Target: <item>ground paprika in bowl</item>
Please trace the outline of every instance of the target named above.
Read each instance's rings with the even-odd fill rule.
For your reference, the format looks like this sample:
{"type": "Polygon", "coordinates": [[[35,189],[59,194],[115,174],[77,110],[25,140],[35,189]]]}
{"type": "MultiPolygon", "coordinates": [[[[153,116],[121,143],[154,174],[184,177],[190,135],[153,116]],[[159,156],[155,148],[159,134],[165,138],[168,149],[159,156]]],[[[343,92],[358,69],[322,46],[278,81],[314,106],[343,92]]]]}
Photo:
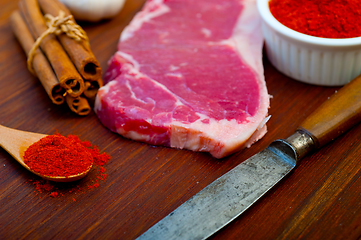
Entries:
{"type": "Polygon", "coordinates": [[[337,11],[344,12],[338,5],[345,4],[352,8],[361,4],[354,0],[321,0],[317,1],[307,0],[257,0],[257,7],[261,16],[262,26],[262,30],[265,42],[265,50],[268,59],[274,67],[284,74],[292,78],[306,83],[324,86],[342,86],[361,74],[361,37],[354,37],[361,28],[354,20],[350,24],[344,21],[350,21],[352,14],[361,14],[360,7],[352,9],[356,11],[348,11],[348,16],[344,17],[340,16],[336,17],[337,11]],[[277,3],[282,5],[275,7],[277,14],[285,14],[279,20],[272,14],[270,7],[277,3]],[[291,24],[301,23],[298,31],[286,26],[287,22],[291,24]],[[301,33],[302,29],[309,31],[314,30],[316,36],[312,36],[306,33],[301,33]],[[332,20],[339,20],[338,25],[332,24],[326,27],[332,20]],[[316,8],[321,6],[322,3],[329,6],[321,9],[316,8]],[[345,31],[354,24],[355,29],[345,31]],[[339,32],[338,38],[334,38],[336,33],[339,32]],[[315,18],[323,19],[320,23],[315,18]],[[296,7],[302,8],[296,11],[296,7]],[[322,13],[324,16],[317,16],[322,13]],[[334,27],[336,31],[331,31],[334,27]],[[340,28],[345,28],[343,32],[340,28]]]}
{"type": "Polygon", "coordinates": [[[280,23],[298,32],[317,37],[328,38],[352,38],[361,36],[361,1],[357,0],[276,0],[269,0],[269,7],[272,14],[280,23]]]}

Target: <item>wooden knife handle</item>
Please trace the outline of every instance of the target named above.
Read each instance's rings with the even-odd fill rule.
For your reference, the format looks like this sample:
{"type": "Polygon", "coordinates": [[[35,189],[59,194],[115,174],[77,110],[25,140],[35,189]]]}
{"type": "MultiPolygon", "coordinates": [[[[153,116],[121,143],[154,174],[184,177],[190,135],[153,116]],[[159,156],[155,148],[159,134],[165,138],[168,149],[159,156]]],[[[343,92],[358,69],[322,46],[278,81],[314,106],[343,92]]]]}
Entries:
{"type": "Polygon", "coordinates": [[[300,125],[300,130],[306,130],[313,138],[316,144],[316,148],[320,147],[336,138],[356,124],[361,121],[361,75],[360,75],[340,89],[327,100],[300,125]]]}

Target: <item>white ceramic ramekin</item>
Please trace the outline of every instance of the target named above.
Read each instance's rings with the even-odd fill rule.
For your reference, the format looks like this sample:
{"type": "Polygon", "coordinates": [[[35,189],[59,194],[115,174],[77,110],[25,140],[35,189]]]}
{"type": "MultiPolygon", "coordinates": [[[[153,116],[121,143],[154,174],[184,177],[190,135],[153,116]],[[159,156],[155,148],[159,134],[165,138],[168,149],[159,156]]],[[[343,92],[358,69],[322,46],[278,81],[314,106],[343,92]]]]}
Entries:
{"type": "Polygon", "coordinates": [[[274,18],[269,9],[269,0],[257,0],[257,6],[262,19],[262,29],[265,40],[265,46],[268,59],[279,71],[292,78],[306,83],[325,86],[341,86],[349,82],[361,73],[361,37],[344,39],[332,39],[315,37],[297,32],[283,25],[274,18]]]}

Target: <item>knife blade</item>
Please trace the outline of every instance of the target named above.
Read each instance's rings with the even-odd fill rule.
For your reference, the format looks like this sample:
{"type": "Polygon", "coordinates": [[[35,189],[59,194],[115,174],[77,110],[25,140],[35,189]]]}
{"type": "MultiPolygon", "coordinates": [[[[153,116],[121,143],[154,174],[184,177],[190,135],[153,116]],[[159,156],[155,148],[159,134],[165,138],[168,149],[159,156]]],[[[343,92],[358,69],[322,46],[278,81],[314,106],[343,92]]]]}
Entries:
{"type": "Polygon", "coordinates": [[[334,94],[301,123],[300,127],[291,136],[284,140],[280,139],[274,141],[267,148],[246,160],[207,186],[149,229],[138,238],[138,240],[161,239],[205,239],[209,237],[240,215],[292,171],[303,157],[333,140],[356,124],[361,121],[361,77],[360,75],[334,94]]]}

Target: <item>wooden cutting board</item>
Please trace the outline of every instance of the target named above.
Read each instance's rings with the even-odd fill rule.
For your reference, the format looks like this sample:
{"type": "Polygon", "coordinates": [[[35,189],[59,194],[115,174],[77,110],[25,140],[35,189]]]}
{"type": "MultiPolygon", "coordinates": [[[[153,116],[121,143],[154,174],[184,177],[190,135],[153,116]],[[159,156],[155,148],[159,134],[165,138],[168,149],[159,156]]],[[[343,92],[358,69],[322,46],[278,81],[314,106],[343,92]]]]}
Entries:
{"type": "MultiPolygon", "coordinates": [[[[27,71],[25,55],[12,33],[8,18],[11,12],[17,8],[17,1],[0,0],[0,124],[18,129],[48,134],[59,132],[64,135],[76,134],[83,140],[88,140],[113,157],[106,167],[107,179],[96,188],[86,189],[88,178],[75,184],[83,191],[64,189],[60,197],[50,197],[48,192],[38,192],[30,181],[37,178],[18,164],[4,150],[0,149],[0,239],[134,239],[181,204],[217,178],[252,155],[266,147],[272,140],[289,136],[304,118],[338,89],[308,85],[293,80],[281,74],[264,58],[265,74],[269,92],[272,96],[270,112],[272,116],[268,124],[269,131],[265,137],[250,148],[222,160],[216,160],[208,154],[152,146],[122,138],[103,127],[93,112],[85,117],[76,116],[64,106],[56,106],[51,103],[39,82],[27,71]]],[[[356,127],[311,156],[306,157],[291,175],[239,218],[215,235],[211,239],[292,239],[298,238],[317,239],[356,239],[361,237],[361,125],[356,127]]],[[[93,24],[80,23],[88,34],[93,51],[103,69],[107,69],[107,61],[115,52],[120,33],[143,4],[145,0],[128,0],[120,14],[111,20],[93,24]]]]}

